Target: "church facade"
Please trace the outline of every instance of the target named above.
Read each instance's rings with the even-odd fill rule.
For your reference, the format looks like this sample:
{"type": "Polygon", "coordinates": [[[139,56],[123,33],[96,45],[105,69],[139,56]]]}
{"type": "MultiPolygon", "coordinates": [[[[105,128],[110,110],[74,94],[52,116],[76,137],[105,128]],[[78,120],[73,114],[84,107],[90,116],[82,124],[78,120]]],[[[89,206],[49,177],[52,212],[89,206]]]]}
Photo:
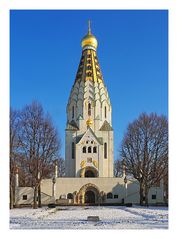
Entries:
{"type": "MultiPolygon", "coordinates": [[[[52,202],[61,205],[108,204],[139,203],[139,184],[136,179],[127,178],[123,169],[123,177],[113,177],[113,170],[114,159],[113,150],[113,143],[112,112],[112,108],[108,92],[104,82],[97,55],[97,49],[98,43],[96,38],[91,32],[89,23],[88,32],[81,41],[82,49],[82,53],[75,80],[71,90],[67,106],[67,115],[65,147],[65,177],[58,177],[58,166],[55,164],[54,177],[51,179],[44,179],[41,183],[41,188],[42,204],[46,205],[52,202]]],[[[32,204],[33,200],[33,188],[27,187],[19,187],[18,182],[18,171],[16,177],[16,205],[23,204],[32,204]]],[[[149,203],[164,203],[163,188],[163,183],[160,183],[160,186],[151,188],[149,192],[149,203]]]]}

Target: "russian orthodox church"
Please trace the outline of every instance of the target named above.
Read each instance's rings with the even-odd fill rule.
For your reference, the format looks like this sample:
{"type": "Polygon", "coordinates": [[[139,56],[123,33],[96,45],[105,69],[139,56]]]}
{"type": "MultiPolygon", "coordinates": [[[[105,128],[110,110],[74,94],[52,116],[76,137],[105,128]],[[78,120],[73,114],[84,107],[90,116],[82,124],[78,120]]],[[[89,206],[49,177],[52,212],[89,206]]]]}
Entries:
{"type": "MultiPolygon", "coordinates": [[[[113,177],[113,162],[114,158],[113,151],[112,108],[108,92],[104,82],[97,55],[97,50],[98,42],[96,38],[91,32],[90,24],[89,22],[88,32],[83,38],[81,42],[82,48],[82,53],[75,80],[71,90],[67,106],[67,116],[65,146],[65,177],[58,177],[58,168],[55,164],[54,177],[51,179],[44,179],[41,183],[41,188],[42,204],[48,204],[54,202],[59,205],[92,204],[106,204],[139,203],[139,183],[134,179],[127,179],[123,168],[123,177],[113,177]]],[[[18,172],[16,175],[16,205],[23,204],[31,204],[33,201],[33,188],[27,187],[19,187],[18,182],[18,172]]],[[[161,183],[159,187],[151,188],[149,192],[149,203],[159,203],[164,202],[163,193],[163,186],[161,183]]]]}
{"type": "Polygon", "coordinates": [[[69,177],[113,177],[113,131],[111,119],[112,111],[110,100],[106,86],[105,86],[98,59],[96,49],[97,51],[97,39],[92,34],[89,25],[88,33],[82,40],[82,54],[77,73],[76,78],[71,91],[67,107],[66,147],[66,176],[69,177]]]}

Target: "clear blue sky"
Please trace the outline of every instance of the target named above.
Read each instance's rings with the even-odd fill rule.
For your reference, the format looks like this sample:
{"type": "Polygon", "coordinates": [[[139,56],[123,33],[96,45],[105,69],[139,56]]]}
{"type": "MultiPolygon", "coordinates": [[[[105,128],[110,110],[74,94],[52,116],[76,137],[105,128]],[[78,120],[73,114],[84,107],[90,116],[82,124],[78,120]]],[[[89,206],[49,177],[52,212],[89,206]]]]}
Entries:
{"type": "Polygon", "coordinates": [[[168,115],[168,12],[163,10],[108,10],[84,10],[80,11],[72,10],[45,10],[19,11],[15,10],[10,13],[10,85],[10,100],[12,108],[19,109],[35,100],[39,101],[50,114],[56,127],[57,127],[62,140],[62,149],[61,153],[64,158],[66,115],[66,107],[70,91],[74,81],[82,51],[80,43],[82,38],[87,32],[87,22],[90,18],[92,32],[98,40],[99,44],[97,52],[105,83],[109,93],[112,105],[114,134],[115,160],[117,157],[117,152],[121,141],[128,124],[138,117],[140,113],[144,112],[148,113],[153,112],[160,114],[168,115]]]}

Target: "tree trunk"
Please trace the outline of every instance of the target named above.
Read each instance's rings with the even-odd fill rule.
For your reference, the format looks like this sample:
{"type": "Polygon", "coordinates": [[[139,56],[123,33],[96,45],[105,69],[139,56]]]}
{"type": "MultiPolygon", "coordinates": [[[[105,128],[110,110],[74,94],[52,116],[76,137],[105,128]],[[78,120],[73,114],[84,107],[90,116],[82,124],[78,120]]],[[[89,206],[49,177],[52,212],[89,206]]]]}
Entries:
{"type": "Polygon", "coordinates": [[[39,182],[38,191],[38,207],[41,208],[41,186],[39,182]]]}
{"type": "Polygon", "coordinates": [[[33,206],[34,209],[37,209],[37,191],[38,187],[36,184],[34,188],[34,193],[33,206]]]}
{"type": "Polygon", "coordinates": [[[12,209],[14,205],[14,192],[12,184],[10,184],[10,209],[12,209]]]}
{"type": "Polygon", "coordinates": [[[144,187],[143,182],[140,182],[140,205],[143,205],[144,193],[144,187]]]}

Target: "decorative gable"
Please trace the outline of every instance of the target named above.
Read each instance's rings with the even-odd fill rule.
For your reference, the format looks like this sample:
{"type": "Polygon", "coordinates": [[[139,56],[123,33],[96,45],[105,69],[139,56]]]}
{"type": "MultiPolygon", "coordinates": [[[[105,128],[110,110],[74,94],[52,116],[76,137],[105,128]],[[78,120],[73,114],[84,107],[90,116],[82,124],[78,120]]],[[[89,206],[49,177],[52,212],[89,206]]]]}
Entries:
{"type": "Polygon", "coordinates": [[[101,138],[98,138],[95,134],[90,127],[87,129],[87,130],[78,141],[78,143],[83,143],[83,144],[87,142],[88,140],[88,142],[92,142],[96,144],[96,143],[100,145],[102,144],[102,142],[101,138]]]}

